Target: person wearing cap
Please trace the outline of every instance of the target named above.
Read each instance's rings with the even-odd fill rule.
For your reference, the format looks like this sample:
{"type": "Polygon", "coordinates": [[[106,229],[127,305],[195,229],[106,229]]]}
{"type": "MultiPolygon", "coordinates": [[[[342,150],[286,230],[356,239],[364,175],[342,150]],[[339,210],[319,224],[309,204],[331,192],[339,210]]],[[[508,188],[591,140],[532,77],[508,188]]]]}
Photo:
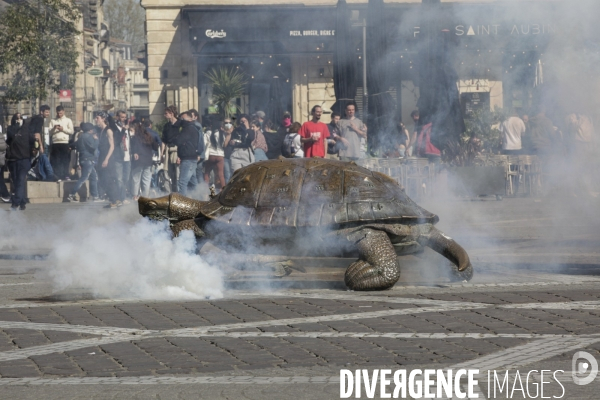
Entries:
{"type": "Polygon", "coordinates": [[[79,179],[69,195],[67,197],[67,201],[70,202],[77,201],[76,194],[85,182],[87,180],[89,180],[89,187],[91,196],[94,201],[100,201],[98,193],[97,183],[98,179],[96,170],[95,169],[95,154],[99,145],[99,139],[94,129],[94,125],[90,123],[82,123],[80,127],[82,132],[76,142],[76,147],[79,159],[79,167],[81,170],[81,175],[79,179]]]}

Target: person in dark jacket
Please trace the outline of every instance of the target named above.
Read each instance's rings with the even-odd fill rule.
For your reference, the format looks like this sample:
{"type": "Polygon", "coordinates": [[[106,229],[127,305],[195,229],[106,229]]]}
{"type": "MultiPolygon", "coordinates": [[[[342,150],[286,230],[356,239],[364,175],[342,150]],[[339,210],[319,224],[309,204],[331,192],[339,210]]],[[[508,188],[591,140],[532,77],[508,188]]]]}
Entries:
{"type": "Polygon", "coordinates": [[[252,143],[255,138],[255,132],[250,127],[249,116],[242,114],[239,118],[239,125],[233,132],[227,147],[232,149],[230,158],[231,162],[232,171],[236,171],[236,170],[251,164],[255,161],[252,143]]]}
{"type": "Polygon", "coordinates": [[[98,193],[97,183],[98,179],[95,167],[95,155],[99,145],[99,139],[95,131],[93,123],[82,123],[81,128],[82,132],[76,142],[76,147],[79,160],[79,167],[81,170],[81,176],[67,198],[68,202],[77,201],[76,194],[87,179],[89,180],[90,190],[90,195],[94,201],[100,201],[98,193]]]}
{"type": "Polygon", "coordinates": [[[8,130],[7,143],[10,148],[10,153],[8,157],[8,165],[14,187],[14,194],[11,199],[12,203],[11,210],[25,210],[27,201],[26,197],[26,183],[27,175],[31,167],[31,157],[37,141],[40,153],[43,153],[43,143],[42,138],[44,118],[50,117],[50,107],[43,104],[40,108],[40,114],[32,118],[28,126],[24,126],[20,127],[15,125],[8,130]]]}
{"type": "Polygon", "coordinates": [[[178,119],[179,115],[176,106],[168,106],[165,110],[164,115],[167,121],[162,130],[162,140],[165,146],[163,151],[162,160],[171,180],[173,191],[177,191],[177,185],[179,174],[179,166],[177,163],[177,138],[181,129],[181,123],[178,119]]]}
{"type": "Polygon", "coordinates": [[[291,116],[290,112],[285,112],[283,116],[281,124],[278,130],[274,133],[270,128],[270,120],[265,124],[266,130],[264,131],[264,135],[267,142],[268,147],[267,156],[270,159],[276,159],[283,155],[281,150],[283,143],[284,139],[289,132],[289,129],[292,123],[291,116]]]}
{"type": "Polygon", "coordinates": [[[148,197],[152,178],[153,152],[158,150],[160,145],[159,140],[140,124],[134,124],[135,135],[131,137],[131,142],[133,157],[132,182],[133,180],[132,192],[136,201],[139,199],[141,185],[141,196],[148,197]]]}
{"type": "Polygon", "coordinates": [[[96,115],[95,120],[99,132],[98,136],[99,140],[98,175],[100,185],[106,193],[110,202],[106,208],[115,209],[123,204],[118,199],[120,193],[117,181],[117,175],[115,161],[113,157],[114,150],[117,145],[114,140],[113,132],[108,125],[109,115],[102,111],[96,115]]]}
{"type": "Polygon", "coordinates": [[[192,191],[196,189],[198,183],[196,176],[196,169],[200,156],[198,147],[199,139],[199,134],[194,124],[194,118],[191,112],[188,111],[182,114],[181,121],[182,129],[178,136],[176,141],[177,149],[177,162],[180,170],[178,184],[178,192],[185,196],[189,185],[192,191]]]}

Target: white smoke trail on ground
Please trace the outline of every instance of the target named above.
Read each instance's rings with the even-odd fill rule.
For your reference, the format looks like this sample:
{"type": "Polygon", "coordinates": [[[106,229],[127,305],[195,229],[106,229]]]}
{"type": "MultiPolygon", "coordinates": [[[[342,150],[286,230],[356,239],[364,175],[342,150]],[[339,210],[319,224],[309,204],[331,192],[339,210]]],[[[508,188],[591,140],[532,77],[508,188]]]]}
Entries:
{"type": "Polygon", "coordinates": [[[30,221],[21,213],[4,211],[0,217],[12,230],[11,235],[1,238],[0,249],[24,252],[43,248],[49,250],[50,268],[36,273],[37,278],[51,283],[55,292],[74,290],[90,294],[96,297],[153,299],[160,300],[219,298],[223,295],[222,275],[219,269],[210,265],[196,254],[196,242],[192,232],[187,232],[172,241],[167,222],[159,223],[137,218],[132,224],[134,209],[119,211],[106,211],[94,207],[71,210],[54,223],[37,223],[35,219],[30,221]]]}

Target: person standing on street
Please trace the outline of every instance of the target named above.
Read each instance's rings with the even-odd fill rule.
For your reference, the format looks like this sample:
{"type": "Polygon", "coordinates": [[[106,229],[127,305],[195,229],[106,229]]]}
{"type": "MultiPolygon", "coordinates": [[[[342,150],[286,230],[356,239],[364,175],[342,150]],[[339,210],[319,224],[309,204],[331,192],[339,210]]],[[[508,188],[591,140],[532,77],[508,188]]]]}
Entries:
{"type": "Polygon", "coordinates": [[[251,123],[251,129],[254,131],[255,137],[254,141],[252,143],[252,147],[254,152],[254,156],[255,162],[268,160],[267,155],[268,148],[264,134],[262,132],[261,124],[259,120],[253,120],[251,123]]]}
{"type": "Polygon", "coordinates": [[[85,182],[89,179],[89,191],[93,201],[101,201],[99,197],[97,184],[98,178],[95,166],[95,162],[96,152],[99,146],[99,140],[92,123],[82,123],[80,127],[82,131],[77,140],[76,145],[79,161],[79,166],[81,170],[81,175],[72,191],[67,197],[68,202],[77,201],[76,194],[85,182]]]}
{"type": "Polygon", "coordinates": [[[315,157],[324,158],[326,154],[326,141],[329,136],[329,130],[326,124],[320,121],[322,114],[322,106],[316,105],[311,110],[312,120],[304,123],[299,131],[300,139],[304,146],[304,157],[308,158],[315,157]]]}
{"type": "Polygon", "coordinates": [[[417,141],[417,137],[419,132],[419,128],[420,114],[418,110],[413,110],[410,115],[413,121],[413,127],[412,132],[409,138],[408,146],[406,152],[407,156],[413,156],[413,153],[415,153],[415,145],[417,141]]]}
{"type": "Polygon", "coordinates": [[[239,126],[232,132],[230,141],[227,147],[232,149],[230,157],[232,170],[234,172],[238,169],[249,165],[255,161],[254,154],[252,147],[252,143],[255,138],[255,132],[250,127],[249,115],[243,114],[239,116],[239,126]]]}
{"type": "Polygon", "coordinates": [[[210,181],[210,175],[213,171],[216,189],[220,191],[226,184],[224,173],[224,160],[225,150],[230,138],[230,134],[228,134],[219,129],[219,124],[215,121],[212,131],[206,133],[208,144],[206,154],[208,156],[204,163],[204,171],[203,178],[207,185],[210,181]]]}
{"type": "Polygon", "coordinates": [[[165,146],[161,159],[168,173],[171,183],[172,191],[176,193],[180,167],[177,162],[177,139],[181,129],[181,122],[178,120],[179,116],[177,108],[174,106],[169,106],[165,108],[164,116],[167,120],[167,122],[162,129],[162,139],[165,146]]]}
{"type": "Polygon", "coordinates": [[[53,169],[58,179],[65,180],[69,180],[70,147],[69,146],[70,139],[75,132],[73,124],[71,120],[65,116],[65,112],[63,106],[57,106],[56,111],[57,117],[50,122],[51,147],[50,160],[53,169]]]}
{"type": "Polygon", "coordinates": [[[109,126],[113,133],[114,145],[114,151],[112,157],[114,159],[117,184],[117,196],[120,204],[126,204],[130,203],[126,199],[127,186],[129,182],[129,178],[131,170],[131,162],[129,143],[130,141],[129,126],[127,119],[127,115],[125,111],[119,110],[116,114],[116,120],[110,117],[108,118],[109,126]]]}
{"type": "Polygon", "coordinates": [[[339,121],[341,136],[348,142],[345,146],[345,148],[341,148],[339,152],[340,160],[345,161],[354,161],[365,157],[366,153],[367,127],[362,121],[355,116],[356,110],[356,104],[351,103],[346,106],[346,118],[339,121]]]}
{"type": "Polygon", "coordinates": [[[177,146],[177,163],[180,169],[178,185],[178,192],[186,197],[189,186],[193,192],[198,185],[196,174],[197,163],[200,158],[198,146],[199,140],[199,134],[197,129],[194,124],[194,118],[191,112],[187,111],[181,115],[181,125],[182,129],[177,138],[176,144],[177,146]]]}
{"type": "Polygon", "coordinates": [[[140,194],[140,186],[141,188],[141,196],[148,197],[150,190],[152,175],[153,153],[159,149],[161,141],[139,123],[133,125],[135,133],[131,138],[131,144],[133,157],[132,166],[132,188],[133,200],[138,201],[140,194]]]}
{"type": "Polygon", "coordinates": [[[207,158],[205,155],[206,152],[205,135],[202,125],[200,121],[200,117],[198,111],[194,109],[189,110],[194,120],[193,123],[198,132],[199,137],[198,150],[200,155],[200,159],[197,164],[196,171],[196,177],[199,183],[203,181],[204,173],[204,163],[207,158]]]}
{"type": "Polygon", "coordinates": [[[25,210],[27,201],[26,196],[26,186],[27,174],[31,167],[31,159],[34,148],[38,147],[40,154],[43,154],[43,137],[44,119],[50,117],[50,107],[43,104],[40,108],[40,113],[31,119],[28,123],[24,123],[22,126],[14,125],[8,130],[7,143],[9,147],[9,151],[7,155],[9,169],[14,187],[14,194],[11,199],[12,204],[11,210],[25,210]]]}
{"type": "Polygon", "coordinates": [[[339,126],[339,122],[341,118],[339,114],[333,112],[331,115],[331,122],[327,125],[330,133],[330,137],[327,141],[327,158],[330,159],[339,160],[339,153],[340,149],[344,148],[348,145],[348,141],[340,136],[341,134],[339,126]]]}
{"type": "Polygon", "coordinates": [[[517,155],[521,153],[522,147],[522,136],[526,130],[525,124],[516,111],[512,115],[502,122],[500,126],[500,131],[502,134],[502,153],[506,155],[517,155]]]}
{"type": "Polygon", "coordinates": [[[106,193],[110,202],[106,208],[115,209],[122,204],[119,199],[120,192],[117,181],[116,164],[114,157],[114,153],[116,146],[114,139],[112,130],[108,127],[108,114],[104,112],[100,112],[95,118],[96,125],[100,129],[98,150],[99,154],[98,162],[100,166],[98,171],[100,185],[106,193]]]}

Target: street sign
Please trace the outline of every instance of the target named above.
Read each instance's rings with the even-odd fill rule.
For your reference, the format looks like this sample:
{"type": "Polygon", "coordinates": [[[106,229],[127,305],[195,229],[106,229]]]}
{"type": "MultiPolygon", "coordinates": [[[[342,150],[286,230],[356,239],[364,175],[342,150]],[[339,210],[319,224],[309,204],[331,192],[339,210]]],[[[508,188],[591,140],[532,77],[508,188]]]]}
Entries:
{"type": "Polygon", "coordinates": [[[104,72],[102,68],[89,68],[87,72],[88,74],[94,76],[98,76],[103,75],[104,72]]]}
{"type": "Polygon", "coordinates": [[[59,93],[59,100],[61,103],[70,102],[72,101],[72,91],[70,90],[60,90],[59,93]]]}

